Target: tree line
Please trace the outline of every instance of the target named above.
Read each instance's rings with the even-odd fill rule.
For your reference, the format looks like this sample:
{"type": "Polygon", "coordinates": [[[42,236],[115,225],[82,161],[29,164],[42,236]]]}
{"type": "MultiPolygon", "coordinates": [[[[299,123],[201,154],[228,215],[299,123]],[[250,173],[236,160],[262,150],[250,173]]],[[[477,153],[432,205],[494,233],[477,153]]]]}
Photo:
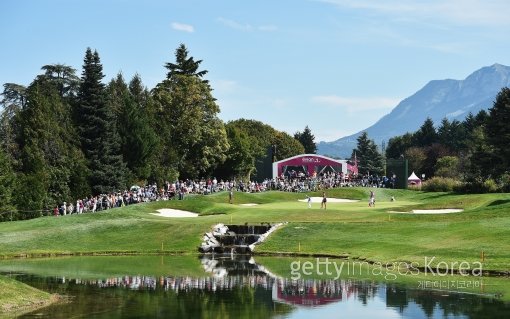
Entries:
{"type": "MultiPolygon", "coordinates": [[[[200,69],[201,60],[195,60],[189,53],[185,45],[181,44],[175,51],[175,61],[164,64],[168,72],[165,78],[149,91],[137,74],[128,82],[120,73],[105,85],[102,65],[98,52],[87,47],[80,77],[75,69],[65,64],[43,65],[42,72],[27,86],[5,82],[1,102],[3,109],[0,118],[0,220],[6,220],[5,212],[11,212],[9,218],[20,219],[34,217],[64,201],[68,202],[88,196],[121,191],[136,183],[155,182],[162,186],[163,182],[213,176],[226,179],[237,178],[248,179],[256,173],[256,164],[266,157],[269,146],[275,150],[273,161],[303,153],[305,149],[300,139],[315,145],[309,128],[293,137],[259,121],[242,119],[224,123],[218,116],[220,108],[212,94],[213,89],[205,77],[208,71],[200,69]]],[[[307,143],[308,150],[316,151],[307,143]]]]}
{"type": "Polygon", "coordinates": [[[425,174],[426,179],[431,179],[431,185],[435,185],[442,190],[456,190],[462,192],[485,192],[510,191],[510,129],[508,125],[510,118],[510,88],[502,88],[496,97],[492,107],[488,111],[482,110],[475,115],[470,112],[463,121],[443,119],[437,127],[429,117],[417,131],[399,136],[390,139],[386,151],[386,158],[404,158],[408,160],[410,171],[415,171],[418,175],[425,174]]]}

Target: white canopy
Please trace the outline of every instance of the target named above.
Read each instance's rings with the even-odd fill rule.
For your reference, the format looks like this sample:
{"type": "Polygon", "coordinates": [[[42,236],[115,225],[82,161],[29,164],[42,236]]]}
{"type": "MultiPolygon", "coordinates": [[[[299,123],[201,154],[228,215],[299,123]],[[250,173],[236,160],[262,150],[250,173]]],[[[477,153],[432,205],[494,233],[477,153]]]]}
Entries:
{"type": "Polygon", "coordinates": [[[416,175],[414,171],[413,171],[411,175],[408,177],[408,181],[419,181],[417,180],[421,181],[421,179],[416,175]]]}

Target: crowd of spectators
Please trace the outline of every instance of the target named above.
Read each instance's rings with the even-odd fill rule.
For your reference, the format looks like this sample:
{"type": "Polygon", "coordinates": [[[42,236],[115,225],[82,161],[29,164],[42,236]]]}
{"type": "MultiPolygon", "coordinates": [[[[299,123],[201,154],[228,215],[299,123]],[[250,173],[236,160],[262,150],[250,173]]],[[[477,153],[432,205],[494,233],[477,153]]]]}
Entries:
{"type": "Polygon", "coordinates": [[[53,210],[54,216],[73,214],[92,213],[133,204],[165,200],[182,200],[190,194],[201,194],[206,195],[218,192],[234,190],[240,192],[248,192],[252,193],[273,190],[291,192],[300,192],[317,191],[331,188],[360,186],[365,187],[382,187],[393,188],[395,182],[394,178],[380,177],[376,175],[345,175],[341,173],[332,172],[313,177],[298,175],[294,176],[290,175],[271,179],[267,179],[261,182],[251,181],[222,180],[212,179],[188,180],[172,182],[166,182],[160,188],[156,183],[144,186],[132,186],[129,190],[78,199],[73,203],[64,202],[53,210]]]}

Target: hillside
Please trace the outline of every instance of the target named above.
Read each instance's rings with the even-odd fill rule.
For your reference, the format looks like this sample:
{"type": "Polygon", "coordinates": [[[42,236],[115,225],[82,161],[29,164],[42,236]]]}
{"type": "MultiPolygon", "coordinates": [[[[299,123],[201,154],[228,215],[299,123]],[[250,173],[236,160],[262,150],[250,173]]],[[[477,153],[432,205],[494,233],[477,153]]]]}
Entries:
{"type": "Polygon", "coordinates": [[[370,138],[375,140],[376,144],[380,146],[382,141],[386,142],[392,137],[417,130],[428,116],[438,125],[443,118],[462,120],[470,113],[476,114],[482,109],[489,109],[492,105],[495,97],[502,87],[510,86],[510,67],[499,64],[494,65],[482,68],[474,72],[463,80],[456,80],[448,79],[431,81],[413,95],[403,100],[390,112],[373,125],[355,134],[341,138],[332,142],[319,142],[318,147],[318,153],[323,155],[338,156],[345,158],[350,156],[353,149],[356,145],[356,139],[363,131],[367,131],[370,138]]]}

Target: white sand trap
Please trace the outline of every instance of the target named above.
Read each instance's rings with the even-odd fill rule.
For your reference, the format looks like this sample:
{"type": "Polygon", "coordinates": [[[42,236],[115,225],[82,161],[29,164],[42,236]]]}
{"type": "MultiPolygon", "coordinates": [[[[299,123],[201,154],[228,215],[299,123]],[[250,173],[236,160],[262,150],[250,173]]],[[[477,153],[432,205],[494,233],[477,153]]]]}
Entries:
{"type": "Polygon", "coordinates": [[[461,212],[464,210],[462,209],[432,209],[430,210],[412,210],[412,213],[417,214],[439,214],[456,213],[461,212]]]}
{"type": "Polygon", "coordinates": [[[389,211],[389,213],[411,214],[441,214],[456,213],[461,212],[464,210],[462,209],[432,209],[428,210],[413,210],[410,212],[405,212],[389,211]]]}
{"type": "Polygon", "coordinates": [[[162,217],[179,218],[197,217],[199,215],[196,213],[174,209],[160,209],[156,211],[160,212],[158,213],[151,213],[151,214],[162,217]]]}
{"type": "Polygon", "coordinates": [[[256,206],[259,204],[253,203],[247,203],[243,204],[239,204],[242,206],[256,206]]]}
{"type": "MultiPolygon", "coordinates": [[[[327,198],[327,202],[330,203],[348,203],[359,202],[359,200],[342,199],[336,198],[327,198]]],[[[321,203],[323,198],[321,197],[311,197],[311,202],[314,203],[321,203]]],[[[297,201],[303,202],[307,202],[307,199],[301,199],[297,201]]]]}

